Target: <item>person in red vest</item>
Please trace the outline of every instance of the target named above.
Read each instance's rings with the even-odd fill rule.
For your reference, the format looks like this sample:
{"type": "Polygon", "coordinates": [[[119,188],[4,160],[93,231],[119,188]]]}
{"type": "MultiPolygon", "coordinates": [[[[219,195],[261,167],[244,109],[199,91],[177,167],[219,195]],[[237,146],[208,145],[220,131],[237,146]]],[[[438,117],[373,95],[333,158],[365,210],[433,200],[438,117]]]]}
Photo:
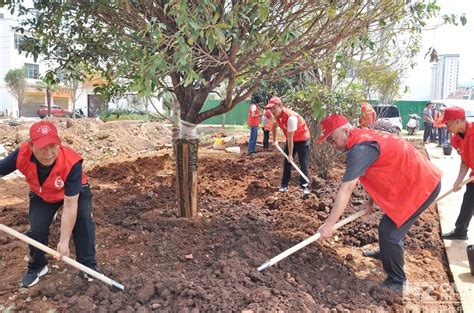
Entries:
{"type": "Polygon", "coordinates": [[[251,102],[248,112],[248,126],[250,127],[250,131],[248,143],[248,154],[252,156],[256,154],[256,145],[258,133],[258,129],[259,127],[261,114],[258,105],[261,101],[261,96],[253,96],[251,102]]]}
{"type": "Polygon", "coordinates": [[[372,106],[368,103],[366,102],[362,102],[361,105],[361,114],[359,118],[359,127],[362,128],[367,128],[371,126],[375,123],[376,117],[376,113],[372,106]]]}
{"type": "Polygon", "coordinates": [[[434,112],[434,122],[433,127],[437,129],[438,133],[438,145],[436,146],[440,147],[445,143],[447,134],[447,130],[446,125],[442,122],[444,114],[445,107],[442,105],[439,109],[434,112]]]}
{"type": "MultiPolygon", "coordinates": [[[[442,123],[446,124],[447,129],[454,134],[451,139],[451,144],[461,157],[460,168],[457,178],[453,185],[454,192],[461,190],[461,184],[468,171],[470,170],[470,177],[474,176],[474,124],[467,121],[464,109],[460,107],[453,106],[445,109],[442,123]]],[[[464,194],[460,212],[455,223],[455,230],[441,235],[443,239],[454,240],[468,240],[468,229],[474,210],[474,183],[471,182],[466,185],[466,190],[464,194]]]]}
{"type": "MultiPolygon", "coordinates": [[[[272,97],[264,108],[270,110],[274,117],[276,122],[273,126],[272,132],[272,136],[274,140],[274,144],[278,145],[277,136],[277,124],[281,128],[287,140],[284,150],[291,161],[297,152],[299,159],[300,170],[308,177],[308,162],[310,142],[310,132],[303,118],[297,113],[283,106],[280,97],[272,97]]],[[[286,192],[288,189],[288,185],[291,178],[291,174],[292,166],[285,157],[284,162],[283,176],[281,181],[280,192],[286,192]]],[[[300,184],[304,196],[307,196],[310,192],[308,188],[308,182],[302,177],[300,177],[300,184]]]]}
{"type": "MultiPolygon", "coordinates": [[[[32,125],[29,131],[30,140],[21,144],[19,148],[0,161],[0,177],[7,175],[18,169],[25,177],[30,189],[29,200],[29,217],[30,227],[27,233],[29,237],[43,244],[48,246],[49,228],[58,209],[63,206],[61,221],[60,234],[57,250],[61,256],[69,256],[69,243],[72,235],[75,246],[76,260],[88,267],[96,270],[95,245],[95,225],[92,218],[91,193],[87,178],[82,168],[82,158],[74,151],[62,145],[55,125],[48,121],[41,121],[32,125]]],[[[30,255],[27,272],[22,278],[21,283],[22,287],[30,287],[39,282],[40,278],[48,272],[47,261],[44,252],[30,245],[30,255]]],[[[91,280],[84,272],[79,272],[81,277],[91,280]]]]}
{"type": "Polygon", "coordinates": [[[274,120],[273,116],[270,110],[266,109],[265,110],[262,118],[263,130],[263,149],[266,150],[270,150],[269,142],[270,134],[273,128],[274,120]]]}
{"type": "Polygon", "coordinates": [[[333,233],[335,224],[344,212],[353,191],[359,180],[369,195],[369,199],[364,205],[371,213],[376,203],[384,213],[379,223],[378,229],[380,250],[367,252],[364,255],[381,260],[388,278],[379,287],[389,288],[397,292],[401,292],[406,281],[406,276],[404,270],[404,237],[422,212],[435,200],[440,191],[442,173],[429,160],[415,149],[411,144],[397,136],[379,131],[367,129],[359,129],[352,126],[345,117],[336,114],[328,116],[321,121],[323,132],[322,136],[318,139],[318,143],[325,141],[331,144],[336,150],[347,153],[346,169],[331,212],[323,225],[318,230],[322,238],[327,238],[333,233]]]}

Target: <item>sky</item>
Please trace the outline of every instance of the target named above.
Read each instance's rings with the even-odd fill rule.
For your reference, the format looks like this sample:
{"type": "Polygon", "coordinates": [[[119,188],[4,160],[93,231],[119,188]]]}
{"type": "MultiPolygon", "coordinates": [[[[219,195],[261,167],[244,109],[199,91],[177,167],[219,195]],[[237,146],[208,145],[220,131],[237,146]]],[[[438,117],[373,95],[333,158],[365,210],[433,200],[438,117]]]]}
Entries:
{"type": "Polygon", "coordinates": [[[444,54],[459,54],[459,77],[458,84],[465,83],[474,79],[474,0],[438,0],[437,2],[441,9],[439,16],[435,19],[429,21],[427,27],[442,24],[441,16],[445,14],[460,14],[464,13],[467,19],[467,23],[463,26],[443,25],[433,30],[424,30],[422,36],[422,47],[416,59],[417,65],[414,69],[409,70],[405,78],[402,83],[402,90],[407,85],[410,91],[401,97],[405,100],[429,100],[431,92],[431,64],[428,58],[424,59],[426,53],[430,47],[434,47],[439,55],[444,54]]]}

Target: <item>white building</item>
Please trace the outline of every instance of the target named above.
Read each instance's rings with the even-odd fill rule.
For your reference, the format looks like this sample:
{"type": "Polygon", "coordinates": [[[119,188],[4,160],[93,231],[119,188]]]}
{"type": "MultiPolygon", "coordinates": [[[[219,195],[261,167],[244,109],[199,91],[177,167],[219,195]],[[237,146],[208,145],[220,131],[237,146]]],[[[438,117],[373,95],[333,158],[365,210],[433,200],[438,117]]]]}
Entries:
{"type": "MultiPolygon", "coordinates": [[[[39,107],[46,104],[46,89],[41,80],[42,75],[49,69],[46,62],[39,60],[36,63],[32,57],[26,57],[25,53],[19,54],[18,45],[22,37],[20,34],[15,33],[14,28],[17,23],[16,17],[11,15],[9,11],[0,7],[0,116],[6,116],[17,117],[21,116],[28,117],[33,117],[38,116],[36,112],[39,107]],[[4,79],[8,71],[14,69],[25,68],[29,87],[28,88],[25,102],[21,108],[19,108],[17,99],[9,92],[4,79]]],[[[122,108],[123,109],[130,109],[129,101],[123,99],[107,103],[98,95],[94,94],[93,89],[98,80],[80,83],[75,95],[68,86],[61,84],[61,86],[52,91],[51,104],[59,106],[72,112],[74,101],[76,109],[81,109],[86,116],[92,117],[105,108],[112,109],[122,108]]],[[[156,108],[163,112],[162,103],[154,98],[153,102],[156,108]]],[[[150,106],[149,110],[153,112],[154,108],[150,106]]]]}
{"type": "Polygon", "coordinates": [[[431,99],[446,99],[448,95],[456,91],[458,83],[459,63],[459,54],[446,54],[444,55],[439,55],[438,63],[433,65],[432,69],[431,88],[431,99]]]}

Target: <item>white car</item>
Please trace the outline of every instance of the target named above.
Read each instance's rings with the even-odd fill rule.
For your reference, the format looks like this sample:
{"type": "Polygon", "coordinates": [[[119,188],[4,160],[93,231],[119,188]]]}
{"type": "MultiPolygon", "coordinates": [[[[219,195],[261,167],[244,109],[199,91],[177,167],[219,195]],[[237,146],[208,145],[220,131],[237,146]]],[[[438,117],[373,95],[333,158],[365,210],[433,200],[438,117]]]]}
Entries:
{"type": "Polygon", "coordinates": [[[395,129],[391,132],[399,133],[403,128],[402,123],[402,119],[398,107],[393,105],[375,105],[373,107],[376,113],[376,124],[386,125],[386,126],[395,129]]]}

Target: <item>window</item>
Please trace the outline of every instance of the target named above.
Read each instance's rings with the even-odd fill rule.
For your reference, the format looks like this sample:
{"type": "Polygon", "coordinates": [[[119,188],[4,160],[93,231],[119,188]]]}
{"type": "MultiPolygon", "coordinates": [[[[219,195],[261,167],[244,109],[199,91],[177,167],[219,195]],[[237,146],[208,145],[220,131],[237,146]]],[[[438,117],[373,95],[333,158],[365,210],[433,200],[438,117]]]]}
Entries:
{"type": "Polygon", "coordinates": [[[39,79],[39,65],[37,64],[33,64],[25,63],[26,74],[27,78],[32,79],[39,79]]]}
{"type": "Polygon", "coordinates": [[[15,49],[19,49],[20,46],[22,41],[24,40],[24,36],[16,34],[14,36],[14,47],[15,49]]]}

